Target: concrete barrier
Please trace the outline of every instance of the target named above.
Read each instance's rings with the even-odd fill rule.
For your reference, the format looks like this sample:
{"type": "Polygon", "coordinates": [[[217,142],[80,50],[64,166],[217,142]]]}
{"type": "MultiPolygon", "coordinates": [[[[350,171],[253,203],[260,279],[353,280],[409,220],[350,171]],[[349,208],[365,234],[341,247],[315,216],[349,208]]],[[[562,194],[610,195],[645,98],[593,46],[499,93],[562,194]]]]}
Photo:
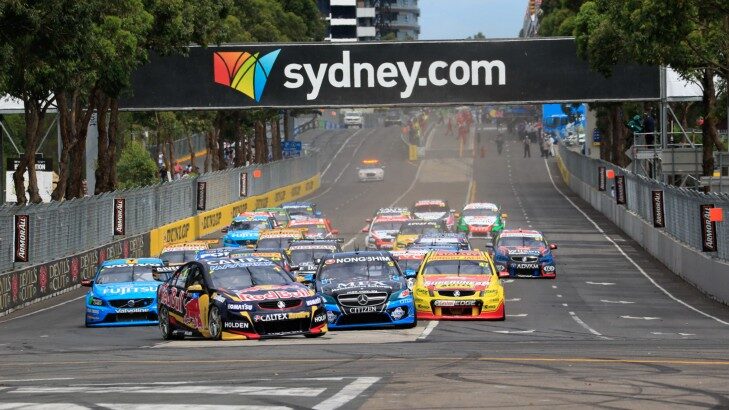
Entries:
{"type": "Polygon", "coordinates": [[[654,227],[623,206],[616,204],[615,199],[609,195],[600,191],[571,174],[559,157],[558,163],[563,179],[570,189],[618,226],[625,233],[638,243],[649,253],[663,263],[666,267],[710,297],[724,304],[729,304],[729,264],[719,259],[693,249],[675,239],[660,229],[654,227]]]}

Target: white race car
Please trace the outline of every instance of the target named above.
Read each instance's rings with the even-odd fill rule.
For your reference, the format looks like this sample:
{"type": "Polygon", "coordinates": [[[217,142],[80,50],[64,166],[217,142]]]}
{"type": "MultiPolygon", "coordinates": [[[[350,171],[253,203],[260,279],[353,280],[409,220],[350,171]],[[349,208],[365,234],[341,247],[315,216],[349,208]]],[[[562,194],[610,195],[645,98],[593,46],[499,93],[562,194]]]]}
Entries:
{"type": "Polygon", "coordinates": [[[360,182],[375,181],[384,181],[384,167],[380,165],[379,160],[373,159],[369,159],[367,160],[363,160],[360,167],[357,168],[357,172],[358,178],[360,182]]]}

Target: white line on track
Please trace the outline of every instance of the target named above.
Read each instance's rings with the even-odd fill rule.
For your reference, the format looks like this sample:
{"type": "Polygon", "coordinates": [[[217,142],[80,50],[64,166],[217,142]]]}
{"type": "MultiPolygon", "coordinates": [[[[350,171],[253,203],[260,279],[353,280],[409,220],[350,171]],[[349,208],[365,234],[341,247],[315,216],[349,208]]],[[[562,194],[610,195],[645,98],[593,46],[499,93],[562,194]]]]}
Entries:
{"type": "Polygon", "coordinates": [[[0,383],[15,383],[25,382],[48,381],[71,380],[75,380],[75,378],[71,377],[58,377],[54,378],[40,378],[18,379],[0,379],[0,383]]]}
{"type": "Polygon", "coordinates": [[[363,130],[359,129],[346,139],[344,143],[335,154],[331,159],[330,162],[325,169],[321,174],[320,178],[323,180],[323,178],[326,173],[332,165],[337,157],[341,152],[346,145],[347,147],[347,145],[351,139],[353,137],[363,130]]]}
{"type": "Polygon", "coordinates": [[[594,226],[597,231],[603,235],[605,239],[611,243],[625,259],[629,261],[647,280],[671,299],[693,311],[701,315],[716,321],[717,322],[729,326],[729,322],[725,321],[703,311],[676,297],[660,285],[651,277],[647,274],[643,268],[639,265],[613,240],[609,236],[605,234],[604,230],[566,195],[557,187],[550,170],[547,160],[545,158],[544,162],[551,182],[556,191],[563,197],[594,226]]]}
{"type": "Polygon", "coordinates": [[[429,334],[433,331],[438,324],[440,322],[436,321],[430,321],[426,327],[421,334],[417,339],[419,340],[423,340],[427,338],[429,334]]]}
{"type": "MultiPolygon", "coordinates": [[[[425,161],[421,160],[419,163],[415,176],[409,187],[398,197],[388,206],[393,207],[412,190],[415,186],[419,178],[423,165],[425,161]]],[[[432,138],[433,131],[437,128],[434,126],[428,134],[425,146],[427,151],[429,149],[432,138]]]]}
{"type": "Polygon", "coordinates": [[[571,310],[569,313],[573,320],[594,335],[597,336],[602,339],[607,340],[612,340],[609,338],[604,336],[600,333],[588,325],[573,312],[571,310]]]}
{"type": "Polygon", "coordinates": [[[77,297],[57,304],[25,314],[8,319],[1,321],[0,320],[0,324],[31,316],[48,310],[54,309],[60,306],[82,299],[86,297],[86,294],[81,296],[77,297]]]}
{"type": "Polygon", "coordinates": [[[381,379],[378,377],[359,377],[351,383],[346,386],[336,394],[313,407],[314,410],[333,410],[341,407],[353,400],[374,384],[381,379]]]}

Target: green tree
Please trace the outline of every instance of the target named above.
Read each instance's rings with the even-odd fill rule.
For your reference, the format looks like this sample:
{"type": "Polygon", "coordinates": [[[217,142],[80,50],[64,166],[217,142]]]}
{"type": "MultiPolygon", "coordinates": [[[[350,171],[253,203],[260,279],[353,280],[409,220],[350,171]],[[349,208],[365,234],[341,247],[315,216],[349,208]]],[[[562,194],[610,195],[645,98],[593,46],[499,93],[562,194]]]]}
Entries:
{"type": "Polygon", "coordinates": [[[158,183],[160,179],[158,175],[158,170],[154,160],[150,157],[149,153],[141,142],[134,140],[130,140],[126,145],[122,151],[117,165],[118,169],[119,188],[126,189],[151,185],[158,183]]]}

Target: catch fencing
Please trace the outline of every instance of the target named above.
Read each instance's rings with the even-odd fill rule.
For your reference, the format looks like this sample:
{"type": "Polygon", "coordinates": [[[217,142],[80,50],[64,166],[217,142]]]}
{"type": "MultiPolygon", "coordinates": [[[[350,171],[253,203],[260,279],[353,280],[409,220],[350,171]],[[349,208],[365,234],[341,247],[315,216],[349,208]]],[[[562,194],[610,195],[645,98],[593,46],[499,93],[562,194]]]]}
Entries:
{"type": "Polygon", "coordinates": [[[0,207],[0,273],[57,259],[89,250],[122,238],[142,234],[169,223],[193,216],[204,210],[198,210],[198,182],[206,182],[205,209],[208,210],[241,200],[241,174],[247,174],[247,196],[257,195],[313,177],[318,173],[318,156],[314,154],[308,156],[202,174],[197,177],[188,177],[178,180],[148,187],[119,191],[67,201],[21,206],[7,205],[0,207]],[[28,263],[16,263],[14,248],[15,215],[28,215],[28,263]],[[115,235],[114,213],[115,199],[125,199],[124,236],[115,235]]]}
{"type": "MultiPolygon", "coordinates": [[[[671,186],[643,176],[634,174],[628,170],[604,161],[590,158],[561,146],[560,157],[571,177],[575,177],[594,189],[593,195],[603,195],[601,199],[615,202],[614,180],[605,179],[605,191],[599,192],[600,176],[599,167],[605,167],[606,175],[610,170],[617,176],[625,176],[625,208],[652,226],[654,222],[653,207],[653,191],[663,191],[664,221],[665,227],[659,229],[698,252],[704,251],[704,233],[702,225],[701,205],[709,205],[729,211],[729,195],[718,193],[705,193],[690,189],[671,186]]],[[[729,260],[729,222],[717,222],[715,239],[717,251],[708,253],[724,261],[729,260]]]]}

